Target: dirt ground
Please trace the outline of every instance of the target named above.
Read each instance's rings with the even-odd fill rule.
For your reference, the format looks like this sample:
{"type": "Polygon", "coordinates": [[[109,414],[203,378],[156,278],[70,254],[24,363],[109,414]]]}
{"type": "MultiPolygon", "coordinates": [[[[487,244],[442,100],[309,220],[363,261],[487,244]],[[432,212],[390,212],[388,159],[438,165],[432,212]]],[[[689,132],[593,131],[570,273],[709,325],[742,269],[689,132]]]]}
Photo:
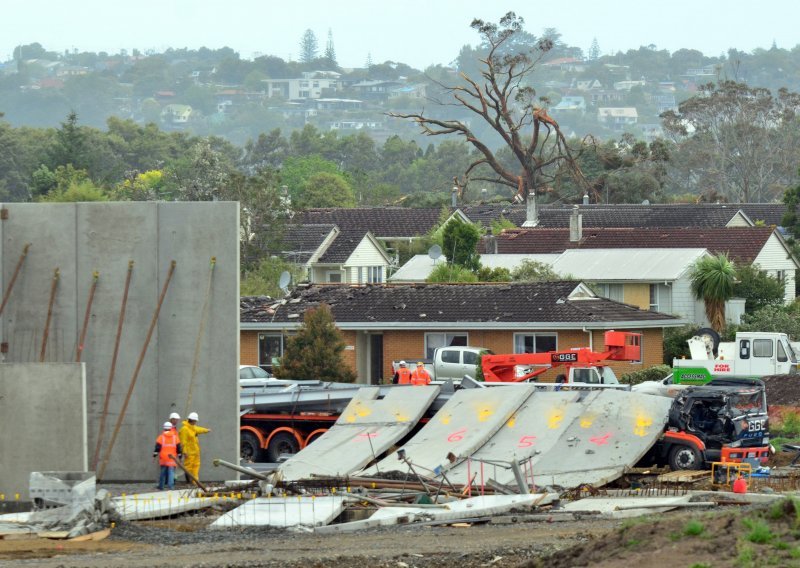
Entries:
{"type": "Polygon", "coordinates": [[[733,506],[709,512],[687,511],[656,515],[623,521],[592,518],[576,521],[454,527],[407,527],[378,529],[349,534],[325,535],[269,529],[250,529],[234,531],[206,531],[209,518],[201,516],[152,522],[123,523],[115,528],[110,539],[95,543],[72,543],[61,541],[0,541],[0,566],[33,566],[45,568],[170,566],[193,567],[379,568],[492,567],[549,568],[595,567],[600,568],[640,566],[650,568],[788,567],[800,566],[800,510],[790,498],[769,506],[733,506]]]}

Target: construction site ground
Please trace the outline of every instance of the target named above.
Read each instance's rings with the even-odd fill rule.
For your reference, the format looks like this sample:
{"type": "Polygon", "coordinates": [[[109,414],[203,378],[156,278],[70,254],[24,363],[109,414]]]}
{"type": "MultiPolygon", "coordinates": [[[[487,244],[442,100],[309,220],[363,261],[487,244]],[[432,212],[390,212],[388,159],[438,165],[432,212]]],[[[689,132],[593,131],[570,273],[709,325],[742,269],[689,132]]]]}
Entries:
{"type": "Polygon", "coordinates": [[[157,521],[122,522],[114,526],[110,538],[95,542],[74,542],[39,538],[0,540],[0,566],[72,567],[147,566],[311,568],[316,567],[361,568],[366,566],[404,568],[515,566],[552,568],[582,566],[605,567],[639,565],[651,567],[800,566],[800,514],[790,501],[770,506],[732,506],[706,512],[684,510],[626,520],[612,520],[589,515],[579,520],[559,521],[554,513],[552,521],[505,524],[478,524],[459,526],[403,526],[332,535],[315,534],[306,529],[293,531],[254,527],[237,530],[210,530],[206,528],[222,510],[209,510],[157,521]]]}

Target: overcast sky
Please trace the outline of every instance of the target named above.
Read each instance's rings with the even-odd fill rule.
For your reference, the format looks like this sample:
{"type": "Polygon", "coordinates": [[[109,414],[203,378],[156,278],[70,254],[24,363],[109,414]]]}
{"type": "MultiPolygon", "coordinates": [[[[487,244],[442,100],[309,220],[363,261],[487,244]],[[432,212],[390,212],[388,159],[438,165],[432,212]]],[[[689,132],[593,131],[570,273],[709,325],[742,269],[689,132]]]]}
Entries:
{"type": "Polygon", "coordinates": [[[596,37],[603,55],[653,44],[659,49],[694,48],[714,57],[733,47],[746,52],[771,46],[774,40],[779,48],[791,48],[799,43],[800,0],[669,0],[657,3],[644,0],[507,0],[499,2],[483,0],[301,0],[282,2],[274,0],[134,0],[123,2],[108,0],[0,0],[0,60],[9,60],[16,45],[38,42],[49,50],[105,51],[116,54],[120,49],[163,50],[168,48],[231,47],[247,59],[256,54],[270,54],[286,59],[298,59],[300,38],[306,29],[313,30],[323,51],[330,28],[339,64],[345,67],[363,67],[369,53],[373,62],[400,61],[422,70],[430,64],[447,64],[454,60],[463,44],[477,45],[479,37],[468,25],[476,17],[496,22],[509,9],[524,17],[526,30],[536,35],[549,26],[558,30],[566,43],[587,50],[596,37]]]}

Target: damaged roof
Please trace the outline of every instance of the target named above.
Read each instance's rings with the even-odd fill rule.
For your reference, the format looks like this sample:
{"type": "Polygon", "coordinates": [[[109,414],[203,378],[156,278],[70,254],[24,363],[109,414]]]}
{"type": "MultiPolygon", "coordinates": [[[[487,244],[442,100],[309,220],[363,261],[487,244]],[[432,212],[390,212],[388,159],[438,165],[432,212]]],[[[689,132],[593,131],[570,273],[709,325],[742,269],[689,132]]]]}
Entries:
{"type": "Polygon", "coordinates": [[[313,255],[319,248],[331,232],[335,230],[336,226],[332,224],[309,224],[303,225],[295,224],[287,225],[282,240],[282,256],[288,260],[300,264],[304,264],[308,262],[313,255]]]}
{"type": "Polygon", "coordinates": [[[289,324],[300,324],[306,310],[325,304],[330,306],[338,327],[351,329],[388,327],[421,328],[438,325],[467,324],[483,327],[503,328],[511,324],[524,324],[534,327],[538,324],[549,327],[573,328],[589,325],[595,328],[612,328],[616,326],[660,327],[681,325],[684,321],[667,314],[641,310],[633,306],[598,297],[579,281],[464,284],[343,285],[301,285],[281,301],[249,297],[241,298],[241,316],[242,328],[258,329],[270,327],[284,328],[289,324]]]}
{"type": "MultiPolygon", "coordinates": [[[[705,248],[713,254],[726,253],[731,259],[751,264],[762,250],[775,229],[771,227],[727,227],[702,229],[692,228],[675,229],[657,228],[584,228],[580,241],[570,241],[570,229],[552,229],[542,228],[505,230],[496,237],[497,253],[519,253],[534,254],[562,252],[569,249],[653,248],[705,248]]],[[[482,250],[486,245],[485,240],[481,245],[482,250]]]]}

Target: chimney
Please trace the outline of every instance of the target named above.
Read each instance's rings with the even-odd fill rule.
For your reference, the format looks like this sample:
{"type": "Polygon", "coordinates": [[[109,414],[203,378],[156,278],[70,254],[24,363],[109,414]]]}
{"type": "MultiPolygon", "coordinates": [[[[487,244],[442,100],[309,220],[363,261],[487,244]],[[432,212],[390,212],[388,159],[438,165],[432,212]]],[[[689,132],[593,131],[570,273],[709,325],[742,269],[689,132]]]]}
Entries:
{"type": "Polygon", "coordinates": [[[527,228],[532,227],[536,227],[539,221],[538,217],[538,213],[535,196],[535,192],[529,192],[527,199],[527,206],[526,219],[522,226],[527,228]]]}
{"type": "Polygon", "coordinates": [[[582,238],[582,216],[577,205],[575,205],[570,218],[570,242],[579,242],[582,238]]]}
{"type": "Polygon", "coordinates": [[[583,197],[583,202],[582,200],[583,205],[589,205],[589,197],[587,192],[583,197]]]}
{"type": "Polygon", "coordinates": [[[454,185],[451,190],[451,207],[456,208],[457,208],[458,204],[457,202],[458,200],[458,187],[454,185]]]}

